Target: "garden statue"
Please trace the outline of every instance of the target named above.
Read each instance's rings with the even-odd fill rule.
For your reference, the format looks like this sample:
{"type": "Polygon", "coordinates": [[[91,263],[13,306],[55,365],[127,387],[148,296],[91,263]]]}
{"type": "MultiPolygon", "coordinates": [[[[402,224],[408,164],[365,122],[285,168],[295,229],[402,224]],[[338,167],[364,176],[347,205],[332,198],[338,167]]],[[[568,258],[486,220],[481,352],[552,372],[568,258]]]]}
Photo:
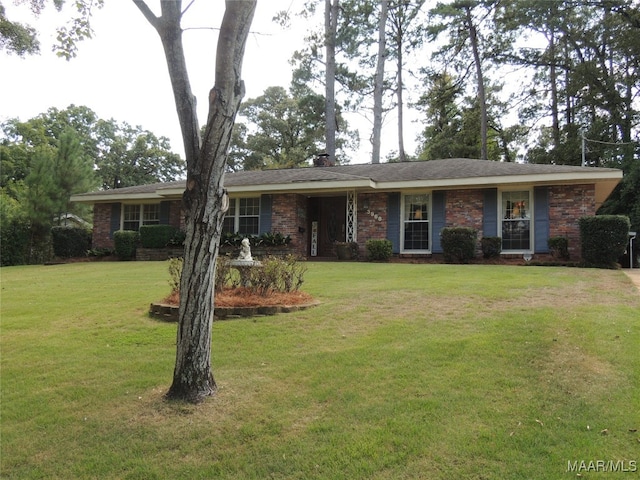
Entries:
{"type": "Polygon", "coordinates": [[[249,239],[248,238],[244,238],[241,242],[241,249],[238,257],[237,260],[248,261],[252,261],[252,257],[251,252],[249,239]]]}

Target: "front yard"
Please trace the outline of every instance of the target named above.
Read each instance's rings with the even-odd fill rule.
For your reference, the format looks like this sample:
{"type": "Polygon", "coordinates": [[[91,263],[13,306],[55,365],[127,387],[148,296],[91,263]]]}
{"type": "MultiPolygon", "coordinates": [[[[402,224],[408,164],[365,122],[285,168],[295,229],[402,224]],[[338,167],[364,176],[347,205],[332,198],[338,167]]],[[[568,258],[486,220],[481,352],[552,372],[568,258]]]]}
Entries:
{"type": "Polygon", "coordinates": [[[640,467],[640,294],[624,273],[617,271],[548,267],[342,263],[310,263],[303,289],[322,303],[313,310],[214,323],[213,368],[219,388],[217,395],[200,406],[167,403],[161,398],[170,385],[174,362],[176,325],[148,318],[148,305],[168,295],[167,262],[120,262],[2,268],[1,274],[1,479],[162,479],[166,478],[285,479],[490,479],[625,478],[640,467]],[[609,473],[587,469],[598,460],[609,473]]]}

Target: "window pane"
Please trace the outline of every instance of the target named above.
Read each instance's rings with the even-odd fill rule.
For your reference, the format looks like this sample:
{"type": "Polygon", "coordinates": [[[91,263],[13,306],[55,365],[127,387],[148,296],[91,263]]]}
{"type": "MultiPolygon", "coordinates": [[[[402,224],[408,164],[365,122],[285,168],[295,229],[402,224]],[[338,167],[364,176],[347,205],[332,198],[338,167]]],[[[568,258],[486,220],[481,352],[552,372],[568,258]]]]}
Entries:
{"type": "Polygon", "coordinates": [[[140,221],[140,205],[123,205],[123,230],[133,230],[137,231],[139,229],[140,221]]]}
{"type": "Polygon", "coordinates": [[[404,195],[404,237],[403,250],[429,250],[429,221],[428,217],[429,209],[429,195],[426,194],[422,195],[404,195]]]}
{"type": "Polygon", "coordinates": [[[529,196],[529,191],[524,192],[503,192],[502,197],[502,210],[503,214],[502,225],[502,250],[529,250],[531,245],[530,238],[530,232],[531,214],[529,196]]]}
{"type": "Polygon", "coordinates": [[[149,225],[158,224],[160,223],[159,216],[160,204],[149,204],[143,206],[143,225],[149,225]]]}
{"type": "Polygon", "coordinates": [[[259,221],[258,217],[240,217],[239,222],[239,233],[243,235],[258,235],[258,227],[259,221]]]}
{"type": "Polygon", "coordinates": [[[259,198],[240,198],[239,216],[251,216],[255,215],[255,216],[259,215],[259,198]]]}

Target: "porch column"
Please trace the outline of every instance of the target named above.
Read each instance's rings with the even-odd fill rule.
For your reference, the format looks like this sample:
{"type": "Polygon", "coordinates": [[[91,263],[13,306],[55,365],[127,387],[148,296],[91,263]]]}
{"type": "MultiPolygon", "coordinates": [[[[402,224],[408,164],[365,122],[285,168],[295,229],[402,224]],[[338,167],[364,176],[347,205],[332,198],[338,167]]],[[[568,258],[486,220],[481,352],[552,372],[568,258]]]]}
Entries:
{"type": "Polygon", "coordinates": [[[346,242],[357,242],[357,195],[355,190],[347,191],[346,218],[346,242]]]}

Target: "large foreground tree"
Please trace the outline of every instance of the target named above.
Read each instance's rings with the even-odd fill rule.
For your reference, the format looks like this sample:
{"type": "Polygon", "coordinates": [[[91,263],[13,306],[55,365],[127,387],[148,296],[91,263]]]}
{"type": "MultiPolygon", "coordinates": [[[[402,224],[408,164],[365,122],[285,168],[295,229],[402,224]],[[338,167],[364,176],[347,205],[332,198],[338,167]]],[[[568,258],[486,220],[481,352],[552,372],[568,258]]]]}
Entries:
{"type": "Polygon", "coordinates": [[[186,234],[177,338],[177,350],[173,382],[167,394],[167,398],[199,402],[216,391],[216,384],[211,371],[211,334],[214,310],[213,295],[215,267],[224,214],[228,207],[228,199],[223,183],[227,154],[236,114],[245,91],[241,76],[241,69],[246,43],[257,0],[227,0],[218,40],[214,84],[209,94],[209,110],[206,127],[201,138],[196,111],[196,102],[190,86],[182,40],[182,2],[178,0],[161,2],[161,16],[156,16],[143,0],[133,1],[159,34],[164,50],[183,138],[187,167],[187,182],[183,198],[186,226],[186,234]]]}

